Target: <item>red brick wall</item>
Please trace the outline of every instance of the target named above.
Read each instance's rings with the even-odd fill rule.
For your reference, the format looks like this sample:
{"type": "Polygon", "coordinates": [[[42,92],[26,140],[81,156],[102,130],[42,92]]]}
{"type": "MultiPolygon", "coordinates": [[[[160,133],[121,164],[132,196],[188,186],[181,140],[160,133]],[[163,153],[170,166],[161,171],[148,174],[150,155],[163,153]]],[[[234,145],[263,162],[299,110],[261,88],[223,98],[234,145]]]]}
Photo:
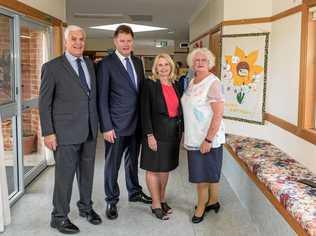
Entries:
{"type": "MultiPolygon", "coordinates": [[[[11,41],[10,34],[10,18],[4,16],[0,16],[0,58],[5,58],[10,52],[10,39],[11,41]]],[[[10,68],[9,67],[2,64],[1,66],[0,64],[0,79],[1,83],[0,94],[0,104],[7,103],[10,98],[10,93],[7,92],[10,91],[10,82],[9,77],[5,78],[5,72],[10,70],[10,68]]],[[[7,121],[3,121],[2,123],[4,139],[4,144],[5,150],[13,148],[12,147],[12,136],[11,121],[9,120],[7,121]]]]}
{"type": "MultiPolygon", "coordinates": [[[[40,83],[40,74],[41,66],[43,63],[43,35],[41,32],[37,32],[25,27],[23,27],[20,29],[22,37],[20,38],[21,54],[21,64],[22,86],[22,101],[26,101],[38,97],[39,93],[40,83]]],[[[23,134],[28,135],[36,135],[40,138],[39,115],[37,109],[31,109],[23,112],[22,119],[23,134]]],[[[3,124],[4,142],[5,150],[12,150],[12,129],[11,122],[6,122],[3,124]]],[[[2,28],[1,19],[0,17],[0,54],[1,52],[1,48],[6,47],[1,42],[6,40],[4,40],[1,32],[5,32],[2,28]]]]}

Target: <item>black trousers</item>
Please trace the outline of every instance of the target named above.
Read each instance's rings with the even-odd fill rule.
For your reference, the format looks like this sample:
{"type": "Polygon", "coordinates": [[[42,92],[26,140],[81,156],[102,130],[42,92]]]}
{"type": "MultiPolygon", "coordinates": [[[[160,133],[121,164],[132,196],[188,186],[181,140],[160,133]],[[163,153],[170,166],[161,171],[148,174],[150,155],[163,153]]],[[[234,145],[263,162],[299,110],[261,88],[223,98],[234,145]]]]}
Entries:
{"type": "Polygon", "coordinates": [[[96,143],[96,139],[88,138],[88,140],[81,144],[65,145],[58,145],[56,150],[54,153],[54,158],[56,163],[55,168],[55,181],[53,197],[53,208],[52,217],[58,220],[64,220],[70,211],[69,206],[71,199],[73,180],[76,173],[80,196],[80,199],[77,203],[79,211],[89,212],[92,208],[92,202],[91,198],[92,192],[93,180],[95,161],[96,143]]]}
{"type": "Polygon", "coordinates": [[[120,191],[117,181],[122,158],[124,155],[124,161],[126,186],[128,191],[129,198],[133,197],[142,191],[138,178],[138,159],[140,144],[137,139],[135,134],[131,136],[121,136],[116,138],[114,143],[110,143],[105,140],[105,163],[104,176],[105,178],[104,185],[106,197],[105,201],[109,203],[116,204],[119,200],[120,191]]]}

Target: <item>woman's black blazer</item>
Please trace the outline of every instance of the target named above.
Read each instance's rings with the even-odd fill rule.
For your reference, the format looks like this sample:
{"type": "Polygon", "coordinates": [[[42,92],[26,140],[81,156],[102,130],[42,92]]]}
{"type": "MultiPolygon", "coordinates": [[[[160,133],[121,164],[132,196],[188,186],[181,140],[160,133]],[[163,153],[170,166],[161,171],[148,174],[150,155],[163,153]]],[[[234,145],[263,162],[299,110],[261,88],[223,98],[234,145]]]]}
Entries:
{"type": "Polygon", "coordinates": [[[181,138],[183,127],[182,111],[180,97],[181,99],[181,92],[179,83],[177,81],[172,84],[175,91],[179,100],[178,117],[174,118],[169,118],[167,107],[167,105],[164,98],[161,84],[159,80],[156,81],[148,79],[144,79],[140,97],[141,101],[141,116],[142,132],[143,136],[147,136],[147,134],[153,134],[157,140],[163,140],[167,138],[176,133],[178,136],[174,138],[181,138]],[[175,119],[178,125],[175,133],[174,126],[175,119]]]}

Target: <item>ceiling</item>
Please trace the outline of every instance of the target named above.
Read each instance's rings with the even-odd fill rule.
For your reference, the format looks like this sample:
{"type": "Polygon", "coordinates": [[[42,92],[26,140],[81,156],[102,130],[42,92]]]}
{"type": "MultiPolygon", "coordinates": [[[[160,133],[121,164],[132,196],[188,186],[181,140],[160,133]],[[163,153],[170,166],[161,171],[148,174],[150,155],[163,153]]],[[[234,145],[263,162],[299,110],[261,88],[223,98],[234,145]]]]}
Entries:
{"type": "Polygon", "coordinates": [[[195,11],[201,7],[207,0],[66,0],[67,18],[67,23],[79,25],[85,29],[89,38],[111,38],[114,32],[94,29],[88,29],[91,26],[120,23],[124,22],[138,24],[143,24],[167,28],[168,30],[157,31],[153,32],[136,33],[136,39],[148,39],[152,40],[156,39],[187,40],[189,39],[189,20],[195,11]],[[175,32],[173,33],[168,32],[168,31],[175,32]]]}

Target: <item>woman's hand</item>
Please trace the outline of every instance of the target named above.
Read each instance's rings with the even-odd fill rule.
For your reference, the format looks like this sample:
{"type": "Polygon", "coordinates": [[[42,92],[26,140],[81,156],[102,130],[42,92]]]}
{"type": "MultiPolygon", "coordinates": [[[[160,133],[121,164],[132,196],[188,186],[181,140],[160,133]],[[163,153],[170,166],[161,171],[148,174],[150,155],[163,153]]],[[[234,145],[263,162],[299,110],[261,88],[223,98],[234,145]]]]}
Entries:
{"type": "Polygon", "coordinates": [[[150,134],[152,135],[147,135],[147,139],[149,148],[154,151],[157,151],[157,142],[154,136],[155,135],[150,134]]]}
{"type": "Polygon", "coordinates": [[[203,155],[204,154],[208,152],[210,152],[210,151],[212,147],[212,143],[207,142],[204,140],[200,147],[200,151],[203,155]]]}

